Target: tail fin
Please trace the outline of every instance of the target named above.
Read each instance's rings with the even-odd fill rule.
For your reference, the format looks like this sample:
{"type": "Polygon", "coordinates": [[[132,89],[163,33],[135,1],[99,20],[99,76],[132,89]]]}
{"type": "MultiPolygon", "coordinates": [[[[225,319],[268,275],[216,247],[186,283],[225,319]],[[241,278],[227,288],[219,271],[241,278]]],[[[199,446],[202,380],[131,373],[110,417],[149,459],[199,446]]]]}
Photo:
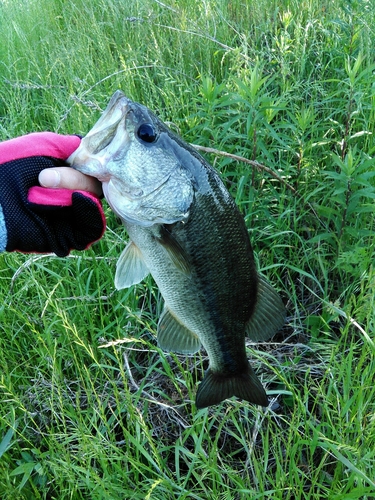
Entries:
{"type": "Polygon", "coordinates": [[[228,376],[218,373],[213,373],[209,368],[203,380],[199,386],[196,396],[196,404],[197,408],[203,408],[220,403],[224,400],[233,396],[243,399],[251,403],[257,404],[265,407],[269,404],[267,396],[263,387],[249,363],[248,370],[244,373],[239,374],[232,376],[228,376]]]}

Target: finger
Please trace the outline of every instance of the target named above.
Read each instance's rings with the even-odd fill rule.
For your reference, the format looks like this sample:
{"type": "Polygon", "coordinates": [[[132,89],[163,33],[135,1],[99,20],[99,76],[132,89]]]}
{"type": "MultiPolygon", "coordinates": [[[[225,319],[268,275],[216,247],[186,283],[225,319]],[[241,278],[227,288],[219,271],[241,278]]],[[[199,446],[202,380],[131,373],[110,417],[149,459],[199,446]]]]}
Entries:
{"type": "Polygon", "coordinates": [[[56,188],[63,188],[75,190],[89,191],[99,196],[102,196],[102,190],[101,183],[95,178],[81,173],[69,167],[57,167],[42,170],[39,175],[39,182],[43,187],[56,188]]]}

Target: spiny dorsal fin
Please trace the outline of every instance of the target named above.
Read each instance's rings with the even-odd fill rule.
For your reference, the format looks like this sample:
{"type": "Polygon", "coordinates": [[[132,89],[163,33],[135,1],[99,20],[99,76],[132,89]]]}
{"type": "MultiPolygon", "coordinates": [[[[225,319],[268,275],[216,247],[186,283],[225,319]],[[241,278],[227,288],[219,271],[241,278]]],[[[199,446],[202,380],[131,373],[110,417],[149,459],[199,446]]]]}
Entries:
{"type": "Polygon", "coordinates": [[[165,307],[158,323],[158,329],[157,338],[159,347],[164,350],[184,354],[192,354],[196,352],[200,349],[201,345],[200,341],[197,335],[192,332],[179,321],[170,311],[167,307],[165,307]]]}
{"type": "Polygon", "coordinates": [[[143,257],[138,247],[131,240],[123,251],[118,260],[116,268],[115,281],[115,286],[118,290],[129,287],[140,282],[149,274],[149,270],[144,262],[143,257]]]}
{"type": "Polygon", "coordinates": [[[283,325],[285,321],[285,308],[279,295],[273,287],[267,282],[265,278],[259,275],[257,300],[254,311],[246,327],[246,336],[255,341],[265,341],[272,337],[283,325]]]}

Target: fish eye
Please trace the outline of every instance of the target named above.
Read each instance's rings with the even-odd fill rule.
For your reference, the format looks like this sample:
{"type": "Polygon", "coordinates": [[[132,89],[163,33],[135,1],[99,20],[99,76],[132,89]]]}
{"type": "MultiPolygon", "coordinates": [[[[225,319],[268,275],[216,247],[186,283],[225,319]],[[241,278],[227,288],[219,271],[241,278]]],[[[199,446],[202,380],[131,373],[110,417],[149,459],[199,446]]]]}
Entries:
{"type": "Polygon", "coordinates": [[[141,124],[137,131],[137,134],[138,138],[145,142],[150,143],[151,143],[155,142],[157,138],[157,134],[155,129],[152,124],[146,123],[142,123],[144,124],[141,124]]]}

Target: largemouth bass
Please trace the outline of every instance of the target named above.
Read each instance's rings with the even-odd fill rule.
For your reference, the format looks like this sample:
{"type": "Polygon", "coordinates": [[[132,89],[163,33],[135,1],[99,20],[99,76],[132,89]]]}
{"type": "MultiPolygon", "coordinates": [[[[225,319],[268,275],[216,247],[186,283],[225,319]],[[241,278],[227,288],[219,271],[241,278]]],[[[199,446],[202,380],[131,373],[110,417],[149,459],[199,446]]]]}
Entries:
{"type": "Polygon", "coordinates": [[[157,341],[162,350],[188,354],[195,353],[203,346],[208,353],[209,367],[197,390],[196,407],[202,408],[218,403],[232,396],[263,406],[268,406],[268,400],[264,389],[247,359],[245,337],[257,340],[269,339],[284,323],[284,306],[278,294],[257,272],[247,229],[242,215],[217,173],[196,150],[174,133],[146,107],[127,98],[121,91],[116,91],[101,117],[68,160],[72,167],[101,181],[105,197],[113,211],[122,219],[131,240],[117,262],[115,285],[118,290],[138,283],[151,273],[165,301],[165,308],[158,322],[157,341]]]}

